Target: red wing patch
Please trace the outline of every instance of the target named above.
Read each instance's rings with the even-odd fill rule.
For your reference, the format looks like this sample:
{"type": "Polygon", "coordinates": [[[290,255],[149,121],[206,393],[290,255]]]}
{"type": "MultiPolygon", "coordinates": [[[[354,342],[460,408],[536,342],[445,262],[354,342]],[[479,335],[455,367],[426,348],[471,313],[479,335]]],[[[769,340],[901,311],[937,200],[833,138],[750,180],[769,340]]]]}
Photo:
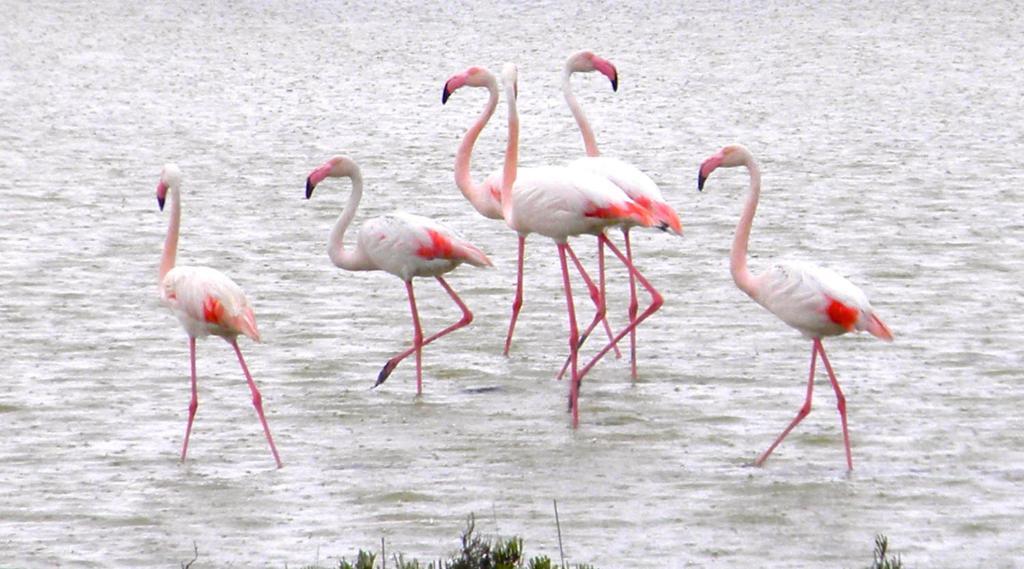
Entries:
{"type": "Polygon", "coordinates": [[[830,299],[830,302],[826,310],[829,317],[832,321],[841,326],[847,330],[852,330],[860,315],[860,310],[847,306],[834,299],[830,299]]]}
{"type": "Polygon", "coordinates": [[[653,222],[649,212],[631,201],[627,203],[619,204],[614,203],[604,207],[596,207],[591,209],[585,213],[585,217],[594,217],[604,219],[631,219],[647,226],[651,225],[653,222]]]}
{"type": "Polygon", "coordinates": [[[419,247],[416,254],[425,259],[443,258],[448,259],[453,258],[453,244],[446,236],[436,231],[428,229],[426,231],[431,241],[429,244],[424,244],[419,247]]]}
{"type": "Polygon", "coordinates": [[[223,307],[217,299],[211,296],[205,298],[203,305],[203,317],[206,322],[213,323],[219,323],[223,315],[224,311],[223,307]]]}

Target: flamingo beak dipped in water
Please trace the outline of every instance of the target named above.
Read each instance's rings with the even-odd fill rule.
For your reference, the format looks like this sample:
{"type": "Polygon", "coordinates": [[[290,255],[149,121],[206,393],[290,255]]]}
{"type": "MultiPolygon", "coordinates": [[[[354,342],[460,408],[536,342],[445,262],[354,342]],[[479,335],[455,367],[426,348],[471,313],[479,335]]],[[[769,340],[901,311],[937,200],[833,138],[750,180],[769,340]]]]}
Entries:
{"type": "Polygon", "coordinates": [[[849,332],[865,331],[887,342],[893,341],[893,335],[888,327],[875,313],[864,292],[844,277],[828,269],[805,263],[779,263],[755,276],[747,268],[747,253],[749,237],[761,190],[761,177],[758,165],[746,147],[736,144],[723,148],[702,162],[698,172],[698,189],[702,191],[709,176],[718,168],[747,167],[750,177],[750,187],[745,205],[736,229],[730,260],[730,270],[737,286],[755,301],[812,341],[810,370],[804,403],[796,416],[765,452],[753,463],[760,467],[782,441],[810,412],[817,355],[821,358],[836,396],[841,423],[848,470],[853,468],[847,420],[846,401],[822,344],[823,337],[844,335],[849,332]]]}
{"type": "Polygon", "coordinates": [[[345,234],[355,215],[363,192],[362,174],[358,166],[350,157],[338,155],[332,158],[309,174],[306,181],[306,199],[311,198],[316,187],[328,177],[346,177],[351,179],[352,189],[345,208],[337,220],[329,236],[328,253],[331,260],[337,267],[350,271],[369,271],[380,270],[396,275],[405,282],[414,328],[413,346],[389,359],[380,372],[375,387],[384,382],[404,358],[415,353],[417,382],[417,395],[422,394],[422,348],[434,341],[472,322],[473,314],[442,276],[464,262],[480,267],[489,267],[492,263],[485,254],[453,230],[428,218],[401,212],[392,213],[367,220],[359,229],[354,248],[346,248],[344,241],[345,234]],[[424,339],[413,289],[413,277],[433,276],[462,312],[461,320],[424,339]]]}

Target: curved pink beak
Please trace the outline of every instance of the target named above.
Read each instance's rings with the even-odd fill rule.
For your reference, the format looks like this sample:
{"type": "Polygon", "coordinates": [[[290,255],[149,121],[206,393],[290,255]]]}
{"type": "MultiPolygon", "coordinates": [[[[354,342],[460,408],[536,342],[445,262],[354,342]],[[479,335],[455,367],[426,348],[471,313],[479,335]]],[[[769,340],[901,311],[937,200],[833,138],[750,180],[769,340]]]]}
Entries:
{"type": "Polygon", "coordinates": [[[162,211],[164,207],[168,186],[161,180],[158,184],[156,193],[157,195],[157,199],[160,210],[162,211]]]}
{"type": "Polygon", "coordinates": [[[442,96],[442,104],[445,104],[451,95],[458,89],[465,85],[468,77],[467,72],[462,72],[453,76],[447,80],[444,86],[442,96]]]}
{"type": "Polygon", "coordinates": [[[314,188],[327,177],[333,165],[329,162],[317,168],[307,177],[306,186],[306,197],[308,200],[312,196],[314,188]]]}
{"type": "Polygon", "coordinates": [[[611,62],[596,55],[592,57],[592,63],[595,69],[607,77],[611,82],[613,91],[617,91],[618,81],[617,70],[611,62]]]}
{"type": "Polygon", "coordinates": [[[719,152],[705,160],[700,166],[698,174],[698,190],[702,191],[706,180],[714,170],[721,166],[724,160],[724,152],[720,151],[719,152]]]}

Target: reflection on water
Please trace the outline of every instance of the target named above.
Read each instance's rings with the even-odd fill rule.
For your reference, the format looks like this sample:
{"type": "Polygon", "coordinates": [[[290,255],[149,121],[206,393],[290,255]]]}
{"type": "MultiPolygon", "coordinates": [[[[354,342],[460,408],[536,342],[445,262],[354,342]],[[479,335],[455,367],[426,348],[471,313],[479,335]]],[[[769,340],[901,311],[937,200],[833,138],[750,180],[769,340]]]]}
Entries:
{"type": "MultiPolygon", "coordinates": [[[[557,552],[551,500],[557,498],[568,559],[615,568],[657,559],[670,566],[857,566],[869,562],[873,536],[881,531],[914,566],[1015,565],[1024,552],[1012,529],[1020,524],[1024,456],[1021,423],[1021,258],[1021,83],[1014,66],[1021,19],[1016,5],[935,7],[602,5],[587,8],[543,2],[506,8],[474,4],[360,6],[266,1],[253,4],[181,5],[2,3],[0,141],[2,392],[0,404],[0,529],[8,562],[21,566],[146,566],[190,559],[194,540],[202,561],[215,566],[294,565],[345,555],[387,539],[389,549],[427,558],[445,554],[470,511],[484,532],[523,535],[529,552],[557,552]],[[631,384],[625,360],[603,362],[584,385],[580,431],[569,430],[564,383],[553,380],[565,351],[565,319],[556,252],[542,239],[529,240],[525,307],[511,358],[500,356],[514,277],[515,236],[500,224],[478,216],[454,188],[454,148],[485,100],[472,92],[443,107],[438,99],[445,78],[471,64],[519,63],[523,164],[563,162],[584,152],[557,85],[564,56],[578,48],[593,47],[620,68],[620,90],[613,94],[599,76],[573,80],[605,153],[630,160],[652,175],[683,218],[685,238],[635,232],[639,261],[667,301],[641,332],[641,380],[631,384]],[[723,172],[703,195],[694,189],[698,160],[734,139],[749,146],[762,163],[764,191],[751,242],[753,270],[782,253],[827,264],[863,287],[898,337],[892,346],[861,336],[828,341],[830,356],[848,397],[855,471],[846,476],[838,421],[829,389],[819,389],[814,411],[761,470],[746,466],[798,410],[809,344],[736,291],[728,275],[727,252],[746,186],[743,172],[723,172]],[[416,399],[411,363],[403,364],[383,387],[369,390],[382,363],[412,339],[403,286],[390,275],[338,272],[324,254],[327,233],[347,190],[332,187],[318,201],[303,200],[305,174],[338,151],[359,159],[367,180],[360,219],[399,208],[442,219],[482,247],[497,262],[494,271],[459,269],[450,279],[476,314],[474,324],[425,350],[425,396],[416,399]],[[275,471],[230,347],[214,337],[199,344],[200,403],[187,464],[177,463],[188,400],[187,338],[157,301],[155,278],[166,220],[152,199],[160,164],[174,160],[185,172],[180,263],[216,265],[252,296],[265,343],[242,343],[287,467],[275,471]]],[[[426,330],[456,319],[443,291],[426,280],[417,289],[426,330]]],[[[478,143],[473,170],[481,176],[499,165],[504,139],[500,112],[478,143]]],[[[612,318],[623,321],[625,274],[612,270],[612,318]]],[[[577,246],[592,265],[593,245],[577,246]]]]}

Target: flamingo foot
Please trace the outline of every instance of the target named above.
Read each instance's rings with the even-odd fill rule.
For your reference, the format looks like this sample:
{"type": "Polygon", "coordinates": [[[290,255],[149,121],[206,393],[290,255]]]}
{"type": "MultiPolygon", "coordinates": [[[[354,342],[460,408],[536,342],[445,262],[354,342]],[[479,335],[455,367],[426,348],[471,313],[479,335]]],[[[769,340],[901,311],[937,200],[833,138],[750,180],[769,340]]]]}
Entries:
{"type": "Polygon", "coordinates": [[[383,367],[379,373],[378,377],[371,389],[373,389],[385,382],[386,380],[396,368],[399,362],[395,359],[390,359],[383,367]]]}

